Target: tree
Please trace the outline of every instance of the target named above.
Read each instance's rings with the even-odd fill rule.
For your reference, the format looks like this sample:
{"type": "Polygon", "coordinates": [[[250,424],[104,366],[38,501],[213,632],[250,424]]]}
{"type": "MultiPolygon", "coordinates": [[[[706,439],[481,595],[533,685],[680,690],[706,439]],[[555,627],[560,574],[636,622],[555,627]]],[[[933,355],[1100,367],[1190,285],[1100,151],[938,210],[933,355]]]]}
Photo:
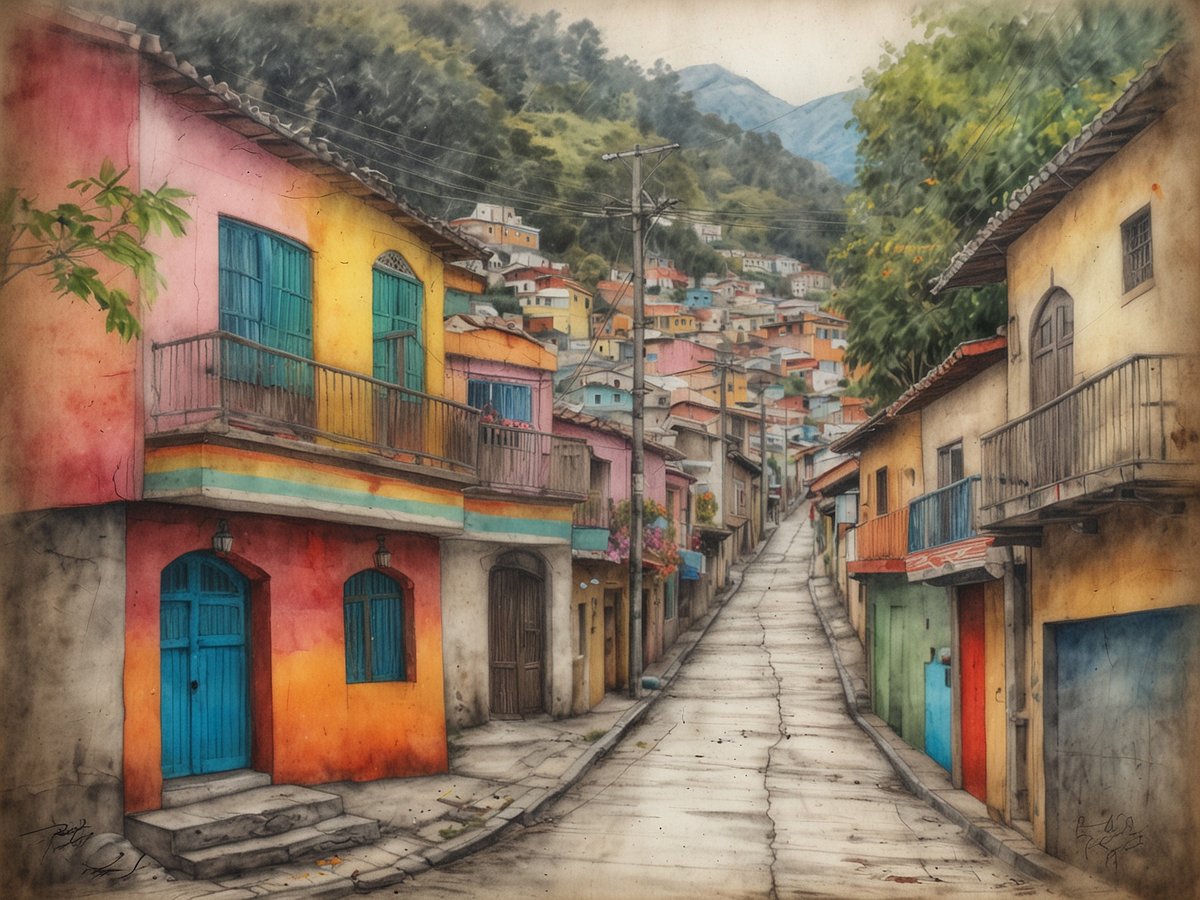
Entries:
{"type": "Polygon", "coordinates": [[[963,341],[992,334],[1005,318],[1004,287],[956,290],[936,298],[928,291],[931,280],[1017,188],[1103,108],[1110,104],[1135,74],[1169,44],[1178,24],[1164,6],[1076,1],[1073,6],[1013,14],[1012,7],[972,5],[945,13],[926,10],[917,17],[926,24],[926,41],[889,49],[879,70],[865,73],[866,96],[853,107],[864,136],[859,147],[858,187],[847,200],[849,224],[827,262],[839,286],[829,304],[850,318],[847,365],[869,367],[865,389],[883,403],[893,399],[963,341]]]}
{"type": "Polygon", "coordinates": [[[166,283],[156,268],[157,257],[143,245],[151,233],[160,233],[164,227],[175,237],[182,236],[189,216],[175,201],[191,196],[186,192],[165,185],[157,190],[134,191],[121,183],[128,170],[117,171],[111,160],[105,158],[98,176],[72,181],[67,187],[79,194],[79,203],[64,202],[46,210],[36,205],[36,198],[25,196],[14,186],[0,191],[0,289],[27,272],[48,278],[59,297],[73,295],[106,311],[106,332],[116,331],[125,342],[139,335],[142,329],[136,314],[136,301],[123,289],[109,286],[92,263],[104,259],[132,272],[140,284],[142,300],[149,306],[166,283]]]}

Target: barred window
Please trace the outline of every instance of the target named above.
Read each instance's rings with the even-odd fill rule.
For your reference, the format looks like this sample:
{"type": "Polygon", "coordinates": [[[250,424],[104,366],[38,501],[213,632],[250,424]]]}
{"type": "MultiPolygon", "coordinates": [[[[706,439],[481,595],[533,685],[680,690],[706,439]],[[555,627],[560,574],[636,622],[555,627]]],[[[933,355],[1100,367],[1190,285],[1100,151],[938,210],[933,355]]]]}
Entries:
{"type": "Polygon", "coordinates": [[[1125,221],[1121,227],[1123,254],[1123,289],[1126,293],[1153,277],[1153,269],[1150,208],[1147,206],[1125,221]]]}

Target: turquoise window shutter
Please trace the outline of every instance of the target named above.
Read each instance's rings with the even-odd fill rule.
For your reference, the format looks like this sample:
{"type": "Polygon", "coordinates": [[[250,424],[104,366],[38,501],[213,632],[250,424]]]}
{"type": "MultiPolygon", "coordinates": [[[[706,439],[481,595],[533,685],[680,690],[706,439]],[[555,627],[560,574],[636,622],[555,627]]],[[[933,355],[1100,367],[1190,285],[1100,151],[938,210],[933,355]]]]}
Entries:
{"type": "Polygon", "coordinates": [[[403,386],[413,391],[423,391],[425,386],[422,324],[423,286],[410,276],[377,267],[373,271],[373,375],[378,379],[403,386]]]}
{"type": "Polygon", "coordinates": [[[394,579],[379,570],[365,570],[351,577],[344,585],[344,610],[346,673],[347,683],[397,681],[406,679],[404,601],[401,585],[394,579]]]}

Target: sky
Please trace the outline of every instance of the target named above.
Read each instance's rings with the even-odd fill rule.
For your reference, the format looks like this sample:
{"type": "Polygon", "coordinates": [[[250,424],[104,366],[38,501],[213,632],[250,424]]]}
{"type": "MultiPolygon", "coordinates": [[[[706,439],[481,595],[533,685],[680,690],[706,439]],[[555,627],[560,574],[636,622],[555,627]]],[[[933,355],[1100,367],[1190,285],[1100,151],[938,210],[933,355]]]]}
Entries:
{"type": "Polygon", "coordinates": [[[912,26],[912,0],[600,0],[513,0],[514,5],[529,13],[559,9],[564,24],[588,17],[600,29],[611,57],[626,55],[648,69],[660,58],[676,70],[695,64],[714,63],[750,79],[784,101],[797,105],[860,85],[863,70],[878,66],[885,40],[901,46],[920,35],[912,26]]]}

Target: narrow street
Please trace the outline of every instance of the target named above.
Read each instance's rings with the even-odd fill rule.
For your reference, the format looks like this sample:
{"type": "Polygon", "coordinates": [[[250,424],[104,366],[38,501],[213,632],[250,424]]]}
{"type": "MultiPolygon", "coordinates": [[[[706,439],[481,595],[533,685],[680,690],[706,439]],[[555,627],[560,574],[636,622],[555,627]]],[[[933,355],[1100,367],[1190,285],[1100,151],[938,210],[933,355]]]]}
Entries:
{"type": "Polygon", "coordinates": [[[779,528],[662,699],[639,725],[535,826],[457,864],[423,874],[388,893],[438,897],[646,897],[951,896],[982,892],[1008,896],[1052,896],[1056,892],[1000,864],[902,786],[886,760],[847,715],[833,658],[807,589],[812,529],[797,514],[779,528]]]}

